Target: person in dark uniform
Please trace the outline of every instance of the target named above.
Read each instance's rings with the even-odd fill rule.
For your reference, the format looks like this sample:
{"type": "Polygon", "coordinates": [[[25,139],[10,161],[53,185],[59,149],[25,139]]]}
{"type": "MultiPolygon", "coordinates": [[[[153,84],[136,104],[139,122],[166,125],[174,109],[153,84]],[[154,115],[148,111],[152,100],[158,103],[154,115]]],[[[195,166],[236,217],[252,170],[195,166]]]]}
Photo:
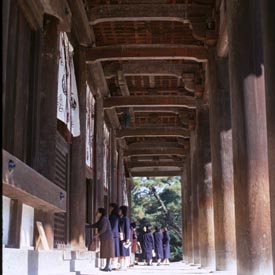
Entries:
{"type": "Polygon", "coordinates": [[[106,258],[106,264],[105,268],[101,269],[103,271],[111,271],[111,260],[114,256],[113,234],[111,228],[111,226],[109,220],[106,215],[106,210],[103,208],[98,208],[97,215],[98,220],[97,222],[93,224],[88,226],[88,227],[93,228],[97,228],[98,232],[95,236],[95,237],[99,237],[100,241],[100,258],[106,258]]]}
{"type": "Polygon", "coordinates": [[[120,250],[120,262],[121,264],[120,269],[124,270],[127,269],[127,265],[126,261],[129,260],[130,254],[130,235],[131,231],[130,224],[130,220],[127,216],[127,206],[120,206],[118,214],[120,218],[119,223],[119,236],[120,242],[119,240],[120,250]]]}
{"type": "Polygon", "coordinates": [[[142,229],[141,243],[142,245],[142,260],[145,264],[146,262],[144,248],[144,243],[143,239],[144,233],[145,235],[147,231],[147,227],[145,225],[142,229]]]}
{"type": "Polygon", "coordinates": [[[114,251],[115,255],[113,259],[112,260],[112,265],[113,269],[117,269],[118,262],[118,258],[120,255],[119,236],[119,221],[118,210],[118,206],[116,203],[112,203],[108,206],[110,206],[110,211],[109,220],[110,222],[113,235],[114,251]]]}
{"type": "Polygon", "coordinates": [[[160,227],[156,226],[155,229],[154,236],[155,250],[157,262],[158,267],[160,265],[161,261],[163,258],[163,234],[160,230],[160,227]]]}
{"type": "Polygon", "coordinates": [[[154,239],[153,235],[151,231],[153,226],[149,225],[145,228],[147,229],[143,236],[143,247],[144,255],[147,265],[152,265],[152,261],[153,255],[152,255],[154,248],[154,239]]]}
{"type": "Polygon", "coordinates": [[[163,263],[168,264],[169,264],[170,252],[170,238],[169,233],[167,227],[163,227],[162,229],[163,233],[163,249],[164,259],[163,263]]]}

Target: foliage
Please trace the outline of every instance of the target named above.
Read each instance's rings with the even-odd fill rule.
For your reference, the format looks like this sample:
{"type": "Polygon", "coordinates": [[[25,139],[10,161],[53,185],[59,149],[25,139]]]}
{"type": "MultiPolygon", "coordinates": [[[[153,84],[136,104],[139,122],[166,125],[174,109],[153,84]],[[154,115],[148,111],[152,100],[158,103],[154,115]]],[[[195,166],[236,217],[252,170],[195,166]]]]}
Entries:
{"type": "Polygon", "coordinates": [[[158,226],[167,226],[171,237],[171,261],[177,261],[182,259],[182,242],[172,229],[167,223],[166,217],[161,207],[151,192],[151,188],[155,187],[160,197],[174,218],[174,222],[181,228],[182,221],[181,210],[181,186],[180,177],[151,177],[149,178],[146,177],[142,178],[134,178],[134,183],[132,189],[132,220],[136,221],[140,232],[144,225],[151,224],[153,227],[158,226]]]}

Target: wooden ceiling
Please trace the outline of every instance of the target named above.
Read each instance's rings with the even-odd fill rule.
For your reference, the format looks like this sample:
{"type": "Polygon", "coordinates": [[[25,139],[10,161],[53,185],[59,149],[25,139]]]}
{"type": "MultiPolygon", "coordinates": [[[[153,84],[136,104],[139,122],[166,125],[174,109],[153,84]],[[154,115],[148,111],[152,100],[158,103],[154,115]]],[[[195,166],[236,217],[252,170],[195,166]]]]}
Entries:
{"type": "Polygon", "coordinates": [[[206,98],[205,91],[205,66],[208,54],[208,48],[215,45],[217,38],[217,24],[215,0],[88,0],[83,1],[94,45],[86,49],[86,59],[93,79],[103,90],[105,112],[109,121],[116,130],[117,139],[124,150],[126,173],[131,176],[166,176],[181,175],[186,153],[189,148],[190,131],[195,127],[197,101],[206,98]]]}

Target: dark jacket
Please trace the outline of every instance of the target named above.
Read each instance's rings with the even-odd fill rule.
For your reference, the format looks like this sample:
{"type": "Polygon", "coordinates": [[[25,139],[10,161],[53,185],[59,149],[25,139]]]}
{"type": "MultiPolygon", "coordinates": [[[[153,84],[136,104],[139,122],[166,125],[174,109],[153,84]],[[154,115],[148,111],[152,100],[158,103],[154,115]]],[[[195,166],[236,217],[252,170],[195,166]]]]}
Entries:
{"type": "Polygon", "coordinates": [[[119,220],[119,232],[123,232],[124,236],[124,240],[125,242],[128,238],[130,241],[131,236],[129,235],[131,234],[130,219],[126,216],[122,216],[119,220]]]}
{"type": "Polygon", "coordinates": [[[113,213],[111,213],[109,217],[109,220],[110,222],[113,235],[114,238],[118,238],[119,236],[119,216],[117,214],[113,213]]]}
{"type": "Polygon", "coordinates": [[[148,261],[152,259],[152,251],[154,248],[154,238],[152,233],[151,232],[147,232],[143,234],[143,249],[144,259],[148,261]]]}
{"type": "Polygon", "coordinates": [[[106,216],[102,216],[99,221],[89,226],[92,228],[97,228],[98,230],[99,237],[101,241],[109,240],[113,240],[113,236],[110,223],[107,217],[106,216]]]}
{"type": "Polygon", "coordinates": [[[169,259],[170,257],[170,237],[168,232],[163,232],[163,247],[164,257],[165,259],[169,259]]]}
{"type": "Polygon", "coordinates": [[[123,245],[123,244],[126,240],[130,240],[131,238],[130,233],[131,235],[130,219],[126,216],[121,216],[119,222],[119,232],[123,232],[124,238],[124,240],[120,240],[119,242],[120,250],[120,256],[130,256],[130,246],[129,248],[125,248],[123,245]]]}
{"type": "Polygon", "coordinates": [[[156,231],[154,234],[155,250],[156,254],[156,258],[159,259],[163,259],[163,233],[160,231],[156,231]]]}

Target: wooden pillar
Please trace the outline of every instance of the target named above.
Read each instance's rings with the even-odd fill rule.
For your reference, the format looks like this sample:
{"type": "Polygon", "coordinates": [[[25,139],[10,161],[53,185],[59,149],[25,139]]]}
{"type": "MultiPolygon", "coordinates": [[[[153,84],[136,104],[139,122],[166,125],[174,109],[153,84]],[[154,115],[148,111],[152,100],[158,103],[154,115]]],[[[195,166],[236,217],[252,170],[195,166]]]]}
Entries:
{"type": "Polygon", "coordinates": [[[183,172],[181,178],[181,196],[182,214],[182,257],[183,261],[184,261],[188,262],[187,257],[187,241],[186,230],[187,226],[186,225],[187,223],[185,213],[186,205],[187,203],[185,193],[186,171],[185,167],[183,170],[183,172]]]}
{"type": "Polygon", "coordinates": [[[273,270],[271,242],[271,226],[270,203],[267,142],[266,109],[261,32],[260,0],[243,1],[233,0],[228,2],[228,24],[230,87],[231,92],[233,153],[235,204],[236,236],[237,266],[238,275],[249,274],[249,275],[268,274],[272,274],[273,270]]]}
{"type": "Polygon", "coordinates": [[[215,246],[216,258],[216,270],[236,272],[236,247],[235,224],[234,190],[233,173],[232,138],[231,119],[228,62],[227,58],[219,58],[212,51],[208,64],[209,85],[210,117],[211,154],[212,164],[213,201],[214,205],[215,246]]]}
{"type": "MultiPolygon", "coordinates": [[[[42,36],[42,48],[40,84],[39,99],[40,97],[39,128],[39,139],[38,152],[35,160],[35,166],[36,170],[50,180],[54,182],[55,174],[56,144],[57,116],[57,98],[58,76],[58,62],[59,56],[58,52],[59,46],[59,30],[58,28],[59,22],[55,17],[45,16],[44,23],[44,28],[42,36]]],[[[46,235],[50,248],[53,248],[54,238],[54,234],[53,213],[47,213],[41,210],[35,210],[35,220],[43,222],[43,225],[47,224],[47,228],[46,235]]]]}
{"type": "Polygon", "coordinates": [[[132,207],[131,196],[132,182],[132,178],[127,178],[126,181],[127,192],[128,202],[128,216],[131,220],[132,212],[132,207]]]}
{"type": "Polygon", "coordinates": [[[274,113],[275,99],[275,51],[275,26],[274,5],[274,1],[270,0],[261,0],[262,10],[262,25],[264,53],[265,84],[267,127],[268,154],[269,170],[270,191],[271,205],[271,218],[273,257],[273,272],[275,275],[275,117],[274,113]]]}
{"type": "Polygon", "coordinates": [[[96,131],[95,136],[96,134],[95,140],[96,144],[95,161],[95,165],[96,193],[96,211],[98,207],[104,207],[104,167],[103,163],[104,153],[104,119],[103,98],[98,96],[96,97],[95,108],[95,119],[96,117],[95,126],[96,131]]]}
{"type": "Polygon", "coordinates": [[[209,109],[208,105],[200,105],[197,109],[197,151],[198,155],[197,166],[197,180],[198,184],[199,216],[199,235],[200,257],[200,262],[202,267],[208,267],[215,268],[214,222],[213,203],[212,169],[211,160],[210,138],[209,119],[209,109]]]}
{"type": "Polygon", "coordinates": [[[123,202],[123,190],[124,178],[123,180],[124,174],[124,153],[122,149],[120,148],[119,147],[118,156],[118,172],[117,189],[118,193],[117,196],[118,200],[117,201],[118,205],[121,205],[123,202]]]}
{"type": "Polygon", "coordinates": [[[192,205],[192,198],[191,173],[190,160],[190,156],[189,153],[186,157],[185,161],[184,176],[184,189],[183,191],[184,195],[183,200],[184,198],[184,206],[185,206],[183,210],[184,220],[184,231],[185,249],[184,247],[185,262],[192,262],[193,249],[192,245],[193,241],[192,237],[192,211],[191,213],[192,205]]]}
{"type": "Polygon", "coordinates": [[[80,136],[73,138],[71,148],[71,169],[70,186],[70,200],[69,205],[70,213],[70,217],[69,221],[70,225],[70,239],[71,245],[75,248],[85,248],[85,233],[86,211],[86,140],[86,76],[85,53],[84,49],[80,48],[76,48],[74,54],[76,58],[75,67],[77,84],[78,92],[79,108],[80,130],[80,136]]]}
{"type": "Polygon", "coordinates": [[[197,167],[198,155],[196,145],[197,141],[197,137],[195,133],[193,132],[192,131],[190,140],[191,142],[191,182],[192,204],[191,208],[192,216],[192,251],[193,253],[192,258],[192,262],[195,264],[200,264],[199,240],[199,236],[198,211],[198,192],[197,171],[197,167]]]}
{"type": "Polygon", "coordinates": [[[186,211],[188,200],[187,202],[186,195],[186,167],[184,167],[181,178],[181,206],[182,204],[181,215],[182,225],[181,229],[182,235],[182,259],[184,262],[188,262],[188,250],[187,239],[188,241],[187,232],[187,218],[186,211]]]}
{"type": "Polygon", "coordinates": [[[10,223],[8,237],[8,247],[13,248],[20,248],[20,234],[21,230],[22,212],[22,202],[20,202],[17,200],[11,199],[10,206],[10,223]]]}
{"type": "Polygon", "coordinates": [[[117,203],[118,199],[117,182],[117,159],[116,155],[117,153],[116,134],[116,130],[112,128],[110,132],[111,144],[111,202],[117,203]]]}

